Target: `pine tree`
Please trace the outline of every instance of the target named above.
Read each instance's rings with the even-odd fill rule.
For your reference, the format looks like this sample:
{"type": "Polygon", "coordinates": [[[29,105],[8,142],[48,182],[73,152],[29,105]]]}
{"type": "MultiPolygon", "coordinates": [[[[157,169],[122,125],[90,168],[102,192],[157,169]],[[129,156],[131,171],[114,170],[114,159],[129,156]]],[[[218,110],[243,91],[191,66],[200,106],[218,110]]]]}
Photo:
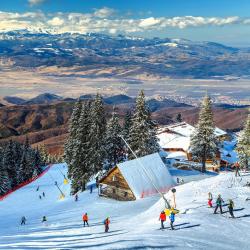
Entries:
{"type": "Polygon", "coordinates": [[[212,103],[210,98],[207,94],[203,100],[201,107],[201,109],[199,115],[198,123],[196,126],[195,131],[191,136],[191,138],[190,149],[194,160],[199,160],[202,164],[202,172],[206,172],[206,160],[209,159],[215,160],[217,149],[217,141],[214,132],[215,129],[213,119],[212,107],[212,103]]]}
{"type": "Polygon", "coordinates": [[[7,144],[4,151],[4,157],[3,162],[6,170],[11,181],[11,187],[15,187],[17,185],[18,181],[17,182],[16,167],[16,163],[14,157],[13,159],[14,149],[14,144],[12,140],[10,140],[7,144]]]}
{"type": "Polygon", "coordinates": [[[91,157],[90,155],[91,151],[90,147],[92,147],[90,144],[90,131],[91,127],[90,110],[90,102],[87,102],[82,105],[81,113],[79,118],[78,127],[76,131],[76,136],[73,142],[72,158],[68,165],[68,177],[72,180],[71,193],[75,193],[79,190],[85,189],[85,184],[89,179],[92,174],[91,163],[91,157]]]}
{"type": "Polygon", "coordinates": [[[82,107],[82,103],[79,98],[79,100],[76,103],[73,110],[70,120],[69,125],[69,135],[67,140],[65,144],[64,156],[65,162],[69,165],[73,157],[72,153],[74,152],[75,141],[77,140],[77,131],[79,124],[79,120],[81,113],[82,107]]]}
{"type": "Polygon", "coordinates": [[[125,116],[123,130],[123,136],[125,140],[129,140],[130,131],[132,124],[132,115],[130,111],[128,111],[125,116]]]}
{"type": "Polygon", "coordinates": [[[11,183],[7,172],[1,164],[0,166],[0,195],[3,195],[8,192],[11,188],[11,183]]]}
{"type": "MultiPolygon", "coordinates": [[[[153,123],[151,119],[151,115],[149,109],[146,104],[145,99],[144,93],[142,90],[136,100],[136,107],[135,112],[132,119],[132,125],[130,131],[129,139],[128,141],[132,150],[133,150],[138,157],[139,157],[154,153],[159,151],[158,138],[157,140],[156,131],[156,127],[154,123],[153,123]]],[[[132,153],[130,151],[129,158],[132,159],[133,157],[132,153]]]]}
{"type": "Polygon", "coordinates": [[[4,151],[1,147],[0,150],[0,195],[3,195],[11,189],[11,183],[7,172],[4,166],[3,159],[4,155],[4,151]]]}
{"type": "Polygon", "coordinates": [[[121,162],[124,158],[124,144],[122,138],[121,140],[122,129],[119,123],[119,119],[114,108],[112,115],[112,116],[107,125],[106,138],[105,137],[106,145],[107,158],[108,164],[108,168],[110,168],[114,166],[119,162],[121,162]]]}
{"type": "Polygon", "coordinates": [[[101,96],[102,95],[97,94],[91,106],[91,110],[90,114],[91,118],[90,139],[90,150],[88,154],[90,161],[91,168],[93,173],[97,173],[99,170],[103,169],[103,165],[106,157],[105,143],[106,123],[105,113],[103,100],[101,96]]]}
{"type": "Polygon", "coordinates": [[[250,113],[247,118],[246,123],[243,130],[241,132],[239,136],[237,145],[236,150],[238,154],[239,160],[242,167],[248,168],[250,160],[250,113]]]}
{"type": "Polygon", "coordinates": [[[46,148],[44,144],[42,144],[41,146],[40,144],[38,151],[39,149],[39,153],[41,158],[41,165],[45,166],[46,165],[50,163],[49,155],[46,148]]]}

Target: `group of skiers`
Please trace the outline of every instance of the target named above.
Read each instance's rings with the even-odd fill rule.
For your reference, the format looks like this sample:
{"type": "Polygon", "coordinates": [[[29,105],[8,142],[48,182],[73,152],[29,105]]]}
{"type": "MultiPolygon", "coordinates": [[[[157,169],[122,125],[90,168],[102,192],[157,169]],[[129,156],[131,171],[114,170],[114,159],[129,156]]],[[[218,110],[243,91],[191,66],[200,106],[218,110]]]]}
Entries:
{"type": "MultiPolygon", "coordinates": [[[[42,192],[41,196],[40,194],[39,197],[40,201],[41,200],[43,196],[44,199],[45,197],[45,192],[42,192]]],[[[38,192],[40,188],[39,185],[36,190],[38,192]]]]}
{"type": "MultiPolygon", "coordinates": [[[[214,212],[214,214],[216,214],[218,209],[220,209],[220,213],[223,214],[222,206],[224,202],[224,201],[221,196],[220,194],[219,194],[216,200],[216,204],[214,212]]],[[[228,211],[232,218],[235,218],[233,211],[234,209],[234,203],[232,199],[229,199],[228,201],[227,208],[228,206],[228,211]]],[[[209,192],[208,195],[208,206],[212,208],[213,207],[212,200],[213,202],[213,197],[211,192],[209,192]]]]}
{"type": "MultiPolygon", "coordinates": [[[[19,224],[23,225],[26,225],[26,222],[27,220],[25,216],[22,216],[21,219],[21,223],[19,224]]],[[[42,222],[43,223],[47,222],[47,220],[46,216],[43,216],[42,219],[41,223],[42,222]]]]}
{"type": "MultiPolygon", "coordinates": [[[[82,217],[83,224],[84,228],[86,224],[89,228],[89,225],[88,220],[89,222],[88,214],[86,213],[84,213],[82,217]]],[[[108,216],[104,221],[105,233],[107,233],[109,231],[110,219],[108,216]]]]}
{"type": "MultiPolygon", "coordinates": [[[[175,214],[173,208],[172,210],[171,208],[169,217],[170,225],[171,229],[174,230],[174,226],[173,226],[175,219],[175,214]]],[[[164,224],[165,220],[166,222],[167,217],[165,211],[162,211],[160,214],[159,219],[161,222],[161,229],[165,229],[164,224]]]]}

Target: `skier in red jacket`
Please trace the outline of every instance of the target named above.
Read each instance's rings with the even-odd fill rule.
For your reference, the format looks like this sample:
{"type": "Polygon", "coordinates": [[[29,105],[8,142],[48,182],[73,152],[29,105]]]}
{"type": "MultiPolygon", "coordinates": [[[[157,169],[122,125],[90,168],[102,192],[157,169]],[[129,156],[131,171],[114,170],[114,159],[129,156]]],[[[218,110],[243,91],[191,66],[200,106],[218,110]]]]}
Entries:
{"type": "Polygon", "coordinates": [[[160,214],[159,219],[161,222],[161,229],[162,229],[166,228],[164,227],[164,223],[166,220],[166,215],[164,211],[163,210],[160,214]]]}
{"type": "Polygon", "coordinates": [[[108,216],[104,221],[105,228],[105,232],[108,232],[109,230],[109,228],[110,220],[108,216]]]}

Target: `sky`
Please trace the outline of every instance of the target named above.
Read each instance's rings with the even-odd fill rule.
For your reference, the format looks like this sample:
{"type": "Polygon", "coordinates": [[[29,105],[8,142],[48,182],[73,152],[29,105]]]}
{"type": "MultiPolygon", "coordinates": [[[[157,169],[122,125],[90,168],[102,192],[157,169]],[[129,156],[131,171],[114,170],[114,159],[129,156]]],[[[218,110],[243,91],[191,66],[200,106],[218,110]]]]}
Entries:
{"type": "Polygon", "coordinates": [[[211,41],[218,42],[233,46],[245,46],[250,47],[250,0],[27,0],[9,0],[0,2],[0,31],[18,30],[23,29],[49,31],[55,33],[71,32],[84,33],[92,32],[105,33],[113,35],[123,34],[131,36],[154,37],[184,38],[197,41],[211,41]]]}

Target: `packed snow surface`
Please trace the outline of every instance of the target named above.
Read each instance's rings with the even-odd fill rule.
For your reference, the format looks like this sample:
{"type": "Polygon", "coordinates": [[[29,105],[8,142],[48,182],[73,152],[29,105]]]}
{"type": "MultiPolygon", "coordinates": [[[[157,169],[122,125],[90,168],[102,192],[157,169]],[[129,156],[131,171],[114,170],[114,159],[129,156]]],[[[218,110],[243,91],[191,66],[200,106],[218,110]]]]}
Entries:
{"type": "MultiPolygon", "coordinates": [[[[169,230],[169,222],[165,222],[167,229],[160,231],[159,214],[164,207],[163,199],[158,195],[129,202],[121,202],[98,197],[96,188],[92,194],[88,191],[79,194],[79,201],[75,202],[73,197],[69,196],[70,186],[63,184],[63,174],[67,173],[67,168],[63,163],[53,166],[43,177],[15,192],[0,203],[0,249],[106,249],[228,249],[249,249],[250,223],[250,201],[246,199],[250,197],[250,188],[243,185],[250,180],[250,174],[245,173],[243,177],[234,177],[233,173],[223,173],[219,175],[201,175],[202,180],[192,181],[183,185],[177,186],[176,199],[177,207],[180,211],[176,218],[174,231],[169,230]],[[234,199],[236,219],[230,219],[228,213],[218,214],[213,214],[213,209],[207,207],[207,194],[210,190],[215,197],[220,193],[226,204],[229,198],[234,199]],[[109,233],[104,233],[103,221],[109,215],[111,221],[109,233]],[[88,212],[90,226],[83,228],[82,217],[83,212],[88,212]],[[55,180],[66,195],[65,200],[59,200],[60,193],[55,184],[55,180]],[[28,223],[24,226],[20,226],[21,216],[26,216],[28,223]],[[45,214],[48,220],[47,224],[42,224],[41,219],[45,214]],[[45,192],[45,197],[40,200],[38,196],[45,192]],[[39,185],[39,191],[36,190],[39,185]]],[[[172,195],[170,191],[165,197],[172,200],[172,195]]],[[[228,211],[225,205],[222,210],[228,211]]],[[[175,177],[179,174],[175,172],[175,177]]]]}

